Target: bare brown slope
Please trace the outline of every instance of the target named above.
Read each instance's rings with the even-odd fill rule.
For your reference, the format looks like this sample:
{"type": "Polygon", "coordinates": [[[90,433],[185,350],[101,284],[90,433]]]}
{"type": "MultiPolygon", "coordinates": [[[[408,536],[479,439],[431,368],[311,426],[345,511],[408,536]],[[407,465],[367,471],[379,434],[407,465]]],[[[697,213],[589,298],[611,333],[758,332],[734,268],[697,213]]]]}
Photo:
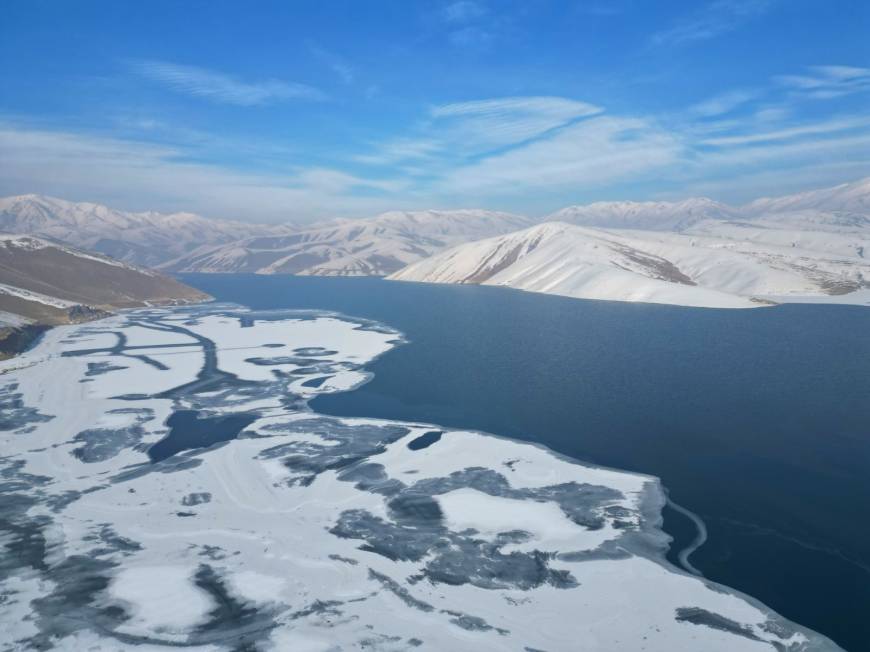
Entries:
{"type": "Polygon", "coordinates": [[[153,304],[166,304],[196,302],[208,299],[207,295],[164,275],[139,268],[120,264],[113,260],[82,252],[35,238],[18,238],[14,240],[0,240],[0,283],[6,284],[71,302],[109,310],[116,308],[127,308],[153,304]]]}
{"type": "Polygon", "coordinates": [[[105,257],[84,252],[38,238],[0,235],[0,359],[21,349],[30,339],[25,334],[42,332],[42,326],[83,322],[105,316],[115,309],[207,301],[209,296],[162,274],[123,264],[105,257]]]}

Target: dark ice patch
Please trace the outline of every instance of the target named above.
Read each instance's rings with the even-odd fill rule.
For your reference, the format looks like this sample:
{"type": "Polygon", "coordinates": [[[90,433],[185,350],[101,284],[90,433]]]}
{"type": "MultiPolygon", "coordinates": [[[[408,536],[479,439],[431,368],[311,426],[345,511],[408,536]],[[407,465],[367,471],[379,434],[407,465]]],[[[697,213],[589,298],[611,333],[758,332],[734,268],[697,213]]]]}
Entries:
{"type": "MultiPolygon", "coordinates": [[[[440,478],[426,478],[408,486],[391,479],[382,465],[358,462],[338,477],[355,481],[357,488],[383,494],[387,500],[389,521],[361,509],[344,511],[331,531],[335,536],[365,541],[359,548],[394,560],[419,562],[425,560],[425,565],[414,579],[455,585],[468,584],[489,589],[510,588],[528,590],[545,584],[560,588],[577,587],[577,581],[568,571],[551,568],[550,563],[557,555],[556,551],[504,552],[505,546],[528,541],[531,535],[521,530],[501,532],[492,540],[485,540],[473,529],[455,532],[446,527],[437,496],[460,489],[473,489],[489,495],[524,501],[553,502],[578,526],[593,530],[603,527],[606,513],[610,516],[622,514],[619,510],[607,511],[614,501],[623,498],[621,493],[608,487],[571,482],[535,488],[513,488],[501,473],[481,467],[471,467],[440,478]]],[[[565,554],[562,560],[582,560],[598,553],[598,558],[612,558],[621,553],[616,546],[602,546],[599,550],[565,554]]]]}
{"type": "Polygon", "coordinates": [[[421,480],[412,486],[414,490],[433,495],[437,495],[463,488],[470,488],[494,496],[520,500],[546,501],[556,503],[569,519],[582,527],[593,530],[602,528],[606,520],[601,513],[613,502],[624,498],[621,492],[609,487],[582,483],[570,482],[538,488],[524,488],[516,489],[510,486],[505,477],[496,471],[480,467],[470,467],[463,470],[455,472],[446,477],[421,480]]]}
{"type": "Polygon", "coordinates": [[[125,428],[115,429],[104,428],[81,431],[73,438],[73,442],[83,444],[73,450],[71,454],[84,463],[90,463],[103,462],[116,456],[123,450],[137,445],[147,433],[140,425],[133,425],[125,428]]]}
{"type": "Polygon", "coordinates": [[[373,570],[369,567],[369,579],[376,581],[385,589],[392,593],[408,606],[424,612],[430,612],[434,611],[434,606],[416,598],[405,588],[389,577],[373,570]]]}
{"type": "Polygon", "coordinates": [[[102,599],[112,577],[112,571],[118,565],[114,562],[89,555],[74,555],[65,558],[57,564],[47,567],[40,577],[48,581],[51,591],[48,595],[33,600],[31,604],[39,632],[27,640],[25,648],[42,649],[52,649],[53,641],[73,634],[78,631],[93,630],[112,631],[129,618],[120,606],[106,605],[102,599]]]}
{"type": "Polygon", "coordinates": [[[96,557],[100,557],[108,555],[119,554],[126,556],[130,555],[142,550],[142,546],[137,542],[118,534],[109,523],[104,523],[99,525],[92,533],[83,537],[83,540],[99,544],[99,547],[91,551],[90,554],[96,557]]]}
{"type": "Polygon", "coordinates": [[[193,506],[210,502],[212,497],[211,493],[207,492],[195,492],[186,495],[182,499],[182,504],[185,506],[193,506]]]}
{"type": "Polygon", "coordinates": [[[300,347],[294,349],[294,353],[299,356],[306,357],[311,357],[330,356],[338,354],[338,351],[328,349],[321,347],[300,347]]]}
{"type": "Polygon", "coordinates": [[[209,613],[207,621],[195,628],[188,638],[187,645],[200,645],[217,641],[233,650],[257,650],[277,625],[275,618],[278,609],[274,607],[263,607],[257,606],[232,593],[221,574],[210,565],[201,564],[194,575],[193,580],[196,585],[210,596],[215,606],[209,613]]]}
{"type": "Polygon", "coordinates": [[[17,391],[20,386],[16,383],[10,383],[0,387],[0,431],[16,431],[21,434],[32,431],[35,425],[52,420],[54,416],[40,413],[38,409],[26,406],[23,400],[23,395],[17,391]]]}
{"type": "Polygon", "coordinates": [[[315,388],[319,388],[326,381],[331,377],[327,376],[323,376],[323,377],[308,379],[300,384],[304,387],[315,388]]]}
{"type": "Polygon", "coordinates": [[[436,548],[434,558],[427,563],[421,574],[424,578],[436,583],[455,585],[470,584],[485,589],[512,589],[529,590],[546,584],[561,589],[574,588],[579,584],[569,571],[549,568],[549,563],[553,558],[552,554],[539,551],[502,553],[501,548],[508,543],[503,538],[490,543],[472,537],[450,536],[451,545],[436,548]]]}
{"type": "Polygon", "coordinates": [[[110,362],[87,362],[87,371],[83,374],[87,377],[93,377],[103,375],[110,372],[127,369],[128,367],[119,365],[115,365],[110,362]]]}
{"type": "Polygon", "coordinates": [[[387,505],[390,516],[396,521],[412,527],[441,526],[443,519],[443,513],[436,499],[424,494],[406,490],[389,501],[387,505]]]}
{"type": "Polygon", "coordinates": [[[313,435],[323,440],[323,444],[307,441],[293,441],[263,450],[258,457],[269,459],[279,459],[295,476],[290,480],[290,484],[308,485],[321,473],[348,467],[368,457],[385,451],[387,446],[408,434],[408,428],[392,425],[348,425],[339,420],[330,418],[317,418],[269,424],[259,429],[265,432],[288,434],[306,434],[313,435]]]}
{"type": "Polygon", "coordinates": [[[450,622],[458,626],[463,629],[470,631],[490,631],[494,630],[503,635],[510,634],[509,630],[494,627],[490,625],[483,619],[479,617],[473,616],[452,610],[442,610],[442,612],[451,616],[450,622]]]}
{"type": "Polygon", "coordinates": [[[439,441],[443,433],[440,431],[429,431],[409,442],[406,446],[411,450],[421,450],[426,448],[439,441]]]}
{"type": "Polygon", "coordinates": [[[337,479],[346,482],[354,482],[357,489],[387,496],[394,495],[406,487],[400,480],[389,478],[382,464],[362,462],[347,467],[338,474],[337,479]]]}
{"type": "Polygon", "coordinates": [[[567,571],[550,569],[548,565],[551,556],[537,551],[526,553],[516,551],[506,554],[500,550],[503,546],[522,540],[522,533],[509,533],[491,542],[481,540],[472,534],[451,532],[430,514],[421,519],[414,509],[409,513],[405,509],[392,511],[391,516],[398,519],[398,523],[389,522],[365,510],[346,510],[330,532],[343,538],[364,540],[361,550],[381,555],[394,561],[427,561],[421,573],[415,580],[427,579],[433,582],[455,585],[468,584],[487,589],[510,588],[525,590],[548,584],[560,588],[574,587],[578,584],[567,571]]]}
{"type": "Polygon", "coordinates": [[[170,429],[167,435],[148,449],[148,455],[152,463],[164,460],[182,451],[201,448],[207,448],[215,444],[235,439],[242,430],[256,420],[256,415],[244,413],[207,417],[201,416],[199,412],[192,410],[177,410],[167,419],[166,424],[170,429]]]}
{"type": "Polygon", "coordinates": [[[676,610],[675,620],[679,622],[687,622],[695,625],[699,625],[726,632],[746,638],[758,641],[762,640],[755,634],[751,628],[726,617],[699,607],[681,607],[676,610]]]}

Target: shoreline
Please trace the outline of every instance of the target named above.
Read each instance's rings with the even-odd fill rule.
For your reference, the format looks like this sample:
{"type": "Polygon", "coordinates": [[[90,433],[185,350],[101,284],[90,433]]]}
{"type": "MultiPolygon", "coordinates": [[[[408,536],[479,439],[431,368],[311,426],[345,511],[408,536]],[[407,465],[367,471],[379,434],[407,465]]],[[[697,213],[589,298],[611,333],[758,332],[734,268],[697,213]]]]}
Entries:
{"type": "Polygon", "coordinates": [[[37,346],[45,333],[53,327],[52,325],[37,323],[4,328],[0,328],[0,361],[9,360],[37,346]]]}

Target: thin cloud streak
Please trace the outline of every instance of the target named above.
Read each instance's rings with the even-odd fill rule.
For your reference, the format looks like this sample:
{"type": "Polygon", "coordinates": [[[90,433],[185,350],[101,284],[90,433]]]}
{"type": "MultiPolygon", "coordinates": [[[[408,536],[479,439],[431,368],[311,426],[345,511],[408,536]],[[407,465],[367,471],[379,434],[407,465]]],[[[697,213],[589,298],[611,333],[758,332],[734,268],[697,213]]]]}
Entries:
{"type": "Polygon", "coordinates": [[[729,113],[739,107],[756,98],[758,95],[757,91],[743,90],[738,90],[720,94],[692,106],[689,111],[694,114],[703,117],[713,117],[729,113]]]}
{"type": "Polygon", "coordinates": [[[223,73],[204,68],[161,61],[147,60],[132,63],[132,68],[138,74],[153,81],[158,82],[177,92],[219,103],[250,107],[291,100],[322,100],[327,98],[320,90],[308,85],[271,79],[257,82],[245,82],[223,73]]]}
{"type": "Polygon", "coordinates": [[[558,97],[508,97],[447,104],[435,107],[430,112],[439,133],[443,134],[457,146],[491,148],[509,146],[540,136],[550,130],[565,126],[574,121],[601,113],[604,109],[585,102],[558,97]]]}
{"type": "Polygon", "coordinates": [[[460,0],[447,5],[442,12],[445,21],[452,23],[463,23],[483,17],[487,12],[486,7],[480,3],[469,0],[460,0]]]}
{"type": "Polygon", "coordinates": [[[524,146],[483,160],[478,163],[457,169],[444,180],[443,189],[447,192],[477,192],[483,189],[493,192],[512,194],[526,192],[531,188],[573,187],[578,190],[598,186],[605,186],[634,175],[639,175],[668,166],[678,161],[684,148],[677,137],[641,119],[600,116],[572,125],[524,146]]]}
{"type": "Polygon", "coordinates": [[[651,38],[651,44],[658,46],[676,46],[711,39],[738,28],[746,22],[767,12],[774,4],[776,0],[715,0],[669,29],[655,33],[651,38]]]}
{"type": "Polygon", "coordinates": [[[721,147],[726,146],[741,145],[765,142],[786,140],[811,135],[827,134],[870,127],[870,117],[862,117],[849,119],[829,121],[766,132],[722,137],[703,140],[701,144],[721,147]]]}
{"type": "Polygon", "coordinates": [[[865,68],[837,65],[819,65],[808,67],[809,73],[804,75],[783,75],[775,78],[780,84],[792,89],[797,94],[814,99],[831,99],[859,92],[870,90],[870,68],[865,68]]]}
{"type": "Polygon", "coordinates": [[[355,71],[353,67],[343,58],[337,54],[320,46],[313,42],[308,43],[309,50],[315,57],[321,61],[345,84],[350,84],[354,81],[355,71]]]}

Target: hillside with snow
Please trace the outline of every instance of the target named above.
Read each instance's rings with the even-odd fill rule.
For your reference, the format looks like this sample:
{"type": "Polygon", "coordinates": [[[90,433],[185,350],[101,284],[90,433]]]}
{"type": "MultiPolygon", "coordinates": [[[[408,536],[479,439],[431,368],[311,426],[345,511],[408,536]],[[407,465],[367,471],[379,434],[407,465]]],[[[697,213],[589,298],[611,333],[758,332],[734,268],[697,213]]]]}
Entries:
{"type": "Polygon", "coordinates": [[[861,257],[702,235],[657,232],[595,229],[550,221],[516,233],[459,246],[410,266],[388,278],[400,281],[496,285],[569,297],[724,308],[749,308],[802,297],[842,297],[870,287],[870,262],[861,257]]]}
{"type": "Polygon", "coordinates": [[[242,272],[331,276],[384,276],[451,246],[513,231],[529,226],[532,222],[526,218],[506,213],[480,210],[429,211],[392,211],[372,218],[355,220],[341,220],[283,236],[255,237],[228,245],[201,250],[167,264],[166,269],[178,272],[242,272]]]}
{"type": "Polygon", "coordinates": [[[564,222],[580,226],[653,230],[680,231],[702,221],[710,219],[731,219],[740,215],[736,209],[707,198],[691,198],[677,202],[642,202],[624,201],[598,202],[586,205],[578,205],[566,207],[544,218],[547,222],[564,222]]]}
{"type": "Polygon", "coordinates": [[[711,221],[741,222],[748,221],[758,224],[774,224],[776,228],[810,229],[835,232],[865,230],[870,226],[870,177],[858,181],[827,188],[773,198],[762,198],[741,206],[733,206],[702,197],[676,201],[637,202],[631,201],[605,201],[566,207],[543,218],[544,222],[555,221],[590,227],[680,232],[690,230],[698,224],[711,221]]]}
{"type": "Polygon", "coordinates": [[[806,210],[816,210],[830,212],[853,213],[870,215],[870,177],[850,183],[846,183],[831,187],[778,197],[768,198],[761,198],[751,202],[742,207],[741,211],[746,214],[762,215],[768,213],[779,213],[806,210]]]}
{"type": "Polygon", "coordinates": [[[105,254],[119,260],[142,266],[155,267],[205,246],[211,246],[238,241],[256,235],[279,235],[293,232],[290,226],[263,225],[206,218],[192,213],[127,212],[92,203],[74,202],[38,195],[20,195],[0,199],[0,232],[33,235],[61,241],[77,247],[105,254]]]}
{"type": "Polygon", "coordinates": [[[31,236],[0,234],[0,358],[9,352],[4,344],[21,329],[37,325],[41,326],[81,322],[104,316],[113,309],[196,302],[208,299],[207,295],[162,274],[129,265],[104,256],[83,251],[31,236]]]}

